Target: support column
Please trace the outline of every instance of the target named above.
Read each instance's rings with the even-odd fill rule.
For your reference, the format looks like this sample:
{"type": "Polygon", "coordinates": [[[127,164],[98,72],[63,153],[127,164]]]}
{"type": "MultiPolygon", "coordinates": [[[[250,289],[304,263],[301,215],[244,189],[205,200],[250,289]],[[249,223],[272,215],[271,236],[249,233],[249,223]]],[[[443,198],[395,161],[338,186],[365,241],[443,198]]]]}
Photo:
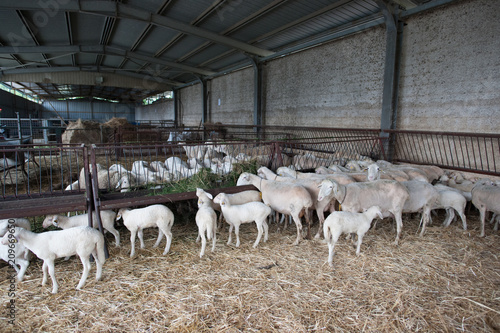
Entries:
{"type": "Polygon", "coordinates": [[[180,89],[173,89],[174,107],[174,127],[177,128],[179,123],[179,101],[180,89]]]}
{"type": "Polygon", "coordinates": [[[260,139],[261,132],[262,118],[262,65],[257,58],[251,57],[249,55],[249,59],[251,60],[254,71],[254,104],[253,125],[255,126],[254,131],[260,139]]]}
{"type": "MultiPolygon", "coordinates": [[[[380,127],[381,131],[389,129],[395,129],[397,120],[396,115],[396,108],[398,92],[398,77],[399,73],[396,65],[398,61],[398,31],[395,18],[383,0],[375,0],[385,18],[386,32],[386,49],[384,74],[381,119],[381,123],[380,127]]],[[[394,148],[394,141],[389,137],[389,133],[381,132],[380,136],[385,139],[384,142],[384,148],[386,152],[388,161],[392,161],[394,148]]]]}

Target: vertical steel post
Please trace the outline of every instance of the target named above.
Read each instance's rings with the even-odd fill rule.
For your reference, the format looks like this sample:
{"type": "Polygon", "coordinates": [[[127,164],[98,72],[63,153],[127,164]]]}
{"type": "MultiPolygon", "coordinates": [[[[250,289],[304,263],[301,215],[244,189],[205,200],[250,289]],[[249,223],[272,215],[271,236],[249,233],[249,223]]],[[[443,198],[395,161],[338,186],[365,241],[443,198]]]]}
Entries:
{"type": "Polygon", "coordinates": [[[384,1],[380,0],[375,0],[381,11],[385,19],[386,31],[386,45],[385,62],[383,88],[381,122],[380,129],[381,127],[381,137],[385,142],[385,146],[388,159],[391,162],[394,148],[393,146],[394,142],[389,141],[389,134],[383,131],[389,129],[394,129],[396,124],[395,109],[397,94],[397,74],[396,63],[398,43],[398,31],[395,18],[384,1]]]}
{"type": "Polygon", "coordinates": [[[254,104],[253,125],[255,126],[254,130],[258,138],[261,139],[262,132],[261,134],[262,116],[262,66],[257,58],[248,56],[249,59],[251,60],[254,71],[254,104]]]}

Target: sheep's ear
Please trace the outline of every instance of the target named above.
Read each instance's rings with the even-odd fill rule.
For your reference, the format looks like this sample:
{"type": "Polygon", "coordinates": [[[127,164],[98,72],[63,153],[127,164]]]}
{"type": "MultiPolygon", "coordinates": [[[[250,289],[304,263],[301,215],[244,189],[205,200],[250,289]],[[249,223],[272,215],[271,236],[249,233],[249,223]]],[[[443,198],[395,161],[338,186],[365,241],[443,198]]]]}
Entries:
{"type": "Polygon", "coordinates": [[[211,201],[213,198],[212,194],[211,194],[207,192],[206,194],[209,199],[210,197],[211,201]]]}

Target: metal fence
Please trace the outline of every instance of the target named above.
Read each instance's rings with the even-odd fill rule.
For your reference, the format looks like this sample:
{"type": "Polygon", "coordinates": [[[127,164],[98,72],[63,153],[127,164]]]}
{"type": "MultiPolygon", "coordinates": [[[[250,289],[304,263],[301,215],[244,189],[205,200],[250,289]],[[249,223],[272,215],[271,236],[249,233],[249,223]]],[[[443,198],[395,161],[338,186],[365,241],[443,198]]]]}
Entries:
{"type": "Polygon", "coordinates": [[[251,160],[274,170],[283,165],[293,165],[299,170],[309,170],[333,164],[345,164],[348,160],[370,158],[375,160],[393,157],[393,162],[431,164],[446,168],[500,176],[500,135],[484,134],[469,134],[399,131],[387,131],[390,137],[380,136],[377,130],[265,127],[260,129],[261,137],[282,138],[282,140],[264,140],[255,135],[258,131],[253,126],[224,127],[225,138],[216,136],[210,141],[186,142],[150,142],[129,144],[115,143],[93,145],[89,147],[74,145],[34,145],[0,146],[0,218],[37,215],[86,209],[91,201],[96,206],[114,208],[149,203],[190,199],[194,196],[193,192],[158,196],[136,177],[130,180],[127,188],[133,190],[127,193],[121,193],[123,186],[117,186],[117,181],[134,169],[145,172],[140,165],[157,166],[153,173],[162,187],[203,171],[213,174],[214,183],[207,188],[223,188],[228,191],[238,191],[217,180],[234,170],[235,165],[251,160]],[[75,182],[81,177],[88,178],[84,184],[75,182]],[[92,184],[92,191],[85,190],[87,184],[92,184]],[[69,184],[74,184],[70,192],[65,190],[69,184]],[[110,168],[119,171],[114,175],[109,172],[110,168]],[[99,169],[105,170],[103,177],[99,169]],[[171,170],[174,165],[180,169],[171,170]],[[146,164],[137,164],[140,160],[146,164]]]}
{"type": "Polygon", "coordinates": [[[441,132],[417,131],[406,131],[388,130],[384,132],[390,133],[390,139],[393,143],[391,152],[394,162],[402,162],[407,163],[436,165],[444,168],[477,173],[489,175],[500,176],[500,134],[494,134],[463,133],[441,132]]]}

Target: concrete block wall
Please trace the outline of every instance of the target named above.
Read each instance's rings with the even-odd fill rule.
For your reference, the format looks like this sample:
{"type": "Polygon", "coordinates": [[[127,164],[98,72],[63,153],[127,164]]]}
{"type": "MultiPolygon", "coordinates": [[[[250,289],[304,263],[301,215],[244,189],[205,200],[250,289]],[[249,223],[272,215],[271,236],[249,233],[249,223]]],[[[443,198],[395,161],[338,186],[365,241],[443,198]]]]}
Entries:
{"type": "Polygon", "coordinates": [[[378,27],[331,43],[270,62],[264,66],[265,98],[264,124],[271,125],[312,126],[352,128],[380,128],[380,117],[385,48],[385,29],[378,27]]]}
{"type": "Polygon", "coordinates": [[[174,102],[173,100],[169,100],[160,103],[156,103],[151,105],[141,106],[137,106],[135,110],[135,120],[139,122],[142,120],[175,120],[175,115],[174,102]]]}
{"type": "Polygon", "coordinates": [[[401,129],[493,133],[500,133],[500,10],[497,2],[488,0],[459,1],[459,2],[410,17],[404,29],[404,38],[400,85],[399,113],[397,127],[401,129]]]}
{"type": "MultiPolygon", "coordinates": [[[[500,126],[500,70],[499,53],[500,11],[492,0],[464,0],[409,17],[404,28],[397,129],[497,133],[500,126]]],[[[263,125],[310,126],[352,128],[380,128],[385,49],[385,28],[381,26],[345,38],[268,62],[263,65],[263,125]]],[[[213,79],[208,84],[209,113],[207,121],[229,124],[253,124],[253,67],[213,79]]],[[[201,85],[195,85],[181,90],[181,122],[188,126],[198,126],[201,119],[201,85]]]]}

